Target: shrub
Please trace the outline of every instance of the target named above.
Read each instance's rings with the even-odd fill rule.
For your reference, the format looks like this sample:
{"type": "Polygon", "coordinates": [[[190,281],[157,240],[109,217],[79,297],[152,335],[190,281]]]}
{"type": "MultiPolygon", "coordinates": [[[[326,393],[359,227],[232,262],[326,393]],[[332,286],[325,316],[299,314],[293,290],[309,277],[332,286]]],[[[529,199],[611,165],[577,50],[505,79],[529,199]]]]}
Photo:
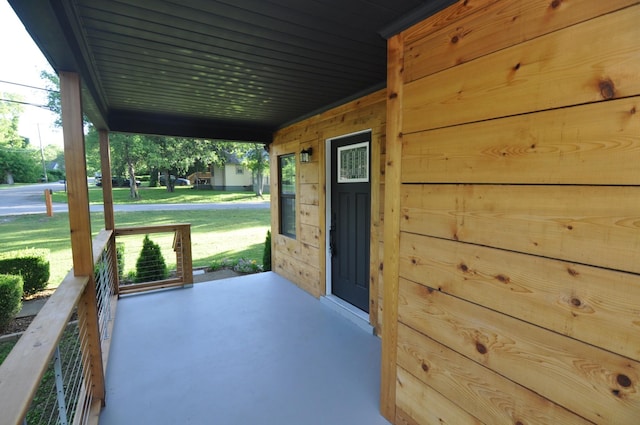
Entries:
{"type": "Polygon", "coordinates": [[[167,277],[167,268],[159,245],[150,240],[148,235],[146,235],[143,241],[143,246],[136,264],[136,283],[148,282],[153,281],[162,280],[167,277]]]}
{"type": "Polygon", "coordinates": [[[262,272],[263,270],[262,265],[258,264],[256,260],[252,260],[241,258],[237,262],[233,268],[234,271],[241,273],[253,273],[262,272]]]}
{"type": "Polygon", "coordinates": [[[271,233],[268,229],[265,241],[263,257],[263,270],[266,271],[271,271],[271,233]]]}
{"type": "Polygon", "coordinates": [[[119,280],[122,280],[123,278],[124,269],[125,265],[125,243],[121,242],[117,242],[116,245],[116,254],[117,260],[118,274],[119,280]]]}
{"type": "Polygon", "coordinates": [[[0,274],[0,329],[3,329],[15,316],[21,310],[21,299],[23,295],[23,278],[18,275],[14,275],[0,274]]]}
{"type": "Polygon", "coordinates": [[[24,249],[26,250],[13,251],[0,254],[0,274],[21,275],[24,283],[24,294],[29,295],[34,294],[46,288],[50,275],[49,249],[24,249]]]}

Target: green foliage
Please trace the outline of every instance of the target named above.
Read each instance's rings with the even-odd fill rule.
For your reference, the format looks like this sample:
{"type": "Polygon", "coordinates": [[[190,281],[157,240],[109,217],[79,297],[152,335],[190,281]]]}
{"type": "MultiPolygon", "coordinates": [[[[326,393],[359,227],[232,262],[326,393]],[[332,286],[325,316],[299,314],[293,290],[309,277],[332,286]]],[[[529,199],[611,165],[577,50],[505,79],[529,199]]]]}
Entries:
{"type": "Polygon", "coordinates": [[[41,171],[37,157],[37,151],[33,149],[29,146],[29,140],[19,135],[18,130],[20,114],[23,112],[23,108],[18,102],[21,100],[19,96],[9,93],[0,92],[0,98],[6,100],[0,102],[0,183],[5,182],[12,185],[15,182],[30,183],[37,182],[41,171]]]}
{"type": "Polygon", "coordinates": [[[27,249],[23,250],[0,253],[0,274],[21,275],[24,281],[24,294],[29,295],[34,294],[46,288],[50,275],[49,249],[27,249]]]}
{"type": "Polygon", "coordinates": [[[125,243],[123,242],[117,242],[116,245],[116,254],[119,280],[122,280],[125,267],[125,243]]]}
{"type": "Polygon", "coordinates": [[[254,259],[241,258],[237,259],[225,258],[221,260],[215,260],[210,264],[210,269],[214,271],[225,269],[229,269],[235,271],[239,273],[257,273],[263,271],[263,267],[254,259]]]}
{"type": "Polygon", "coordinates": [[[17,275],[0,274],[0,329],[3,329],[15,316],[21,310],[21,299],[23,295],[23,280],[21,276],[17,275]]]}
{"type": "Polygon", "coordinates": [[[4,181],[9,184],[16,182],[25,183],[34,183],[38,181],[42,171],[41,165],[37,157],[37,151],[27,148],[12,148],[0,145],[0,182],[4,181]]]}
{"type": "Polygon", "coordinates": [[[49,110],[56,114],[56,119],[54,122],[55,126],[62,128],[61,105],[59,76],[54,72],[49,72],[45,70],[40,71],[40,76],[44,81],[44,85],[49,90],[47,94],[47,106],[49,110]]]}
{"type": "Polygon", "coordinates": [[[263,259],[263,270],[266,271],[270,271],[272,270],[271,263],[271,233],[268,229],[265,241],[263,259]]]}
{"type": "Polygon", "coordinates": [[[66,174],[65,174],[64,170],[57,169],[55,170],[47,170],[48,180],[49,182],[53,182],[63,180],[67,179],[66,178],[66,174]]]}
{"type": "Polygon", "coordinates": [[[136,264],[136,283],[150,282],[165,279],[167,276],[167,267],[159,245],[150,240],[149,236],[147,234],[143,241],[142,249],[136,264]]]}

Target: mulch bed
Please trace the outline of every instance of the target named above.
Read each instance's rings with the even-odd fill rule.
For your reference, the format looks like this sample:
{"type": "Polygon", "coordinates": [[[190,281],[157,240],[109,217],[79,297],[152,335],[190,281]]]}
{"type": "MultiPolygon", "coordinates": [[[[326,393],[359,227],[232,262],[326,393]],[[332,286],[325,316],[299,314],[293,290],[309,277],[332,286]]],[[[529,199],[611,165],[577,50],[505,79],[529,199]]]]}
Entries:
{"type": "MultiPolygon", "coordinates": [[[[0,337],[7,335],[24,332],[36,316],[25,316],[27,317],[15,318],[5,327],[0,329],[0,337]]],[[[53,294],[54,290],[50,289],[51,290],[45,290],[33,295],[25,297],[24,301],[39,299],[44,298],[49,298],[53,294]]]]}

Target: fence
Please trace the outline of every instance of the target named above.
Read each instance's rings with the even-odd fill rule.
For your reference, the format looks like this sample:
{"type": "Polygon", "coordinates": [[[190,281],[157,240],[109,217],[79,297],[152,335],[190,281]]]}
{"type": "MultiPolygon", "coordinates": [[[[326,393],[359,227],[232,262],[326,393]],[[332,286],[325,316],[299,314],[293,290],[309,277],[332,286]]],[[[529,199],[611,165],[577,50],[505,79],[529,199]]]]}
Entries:
{"type": "Polygon", "coordinates": [[[21,337],[0,367],[0,419],[3,424],[29,425],[42,424],[80,424],[97,423],[104,398],[104,373],[106,369],[118,294],[189,284],[193,283],[191,256],[190,224],[172,225],[131,228],[124,228],[113,231],[102,230],[93,241],[94,276],[74,276],[74,270],[70,271],[21,337]],[[175,255],[175,271],[172,277],[158,281],[120,286],[119,279],[118,256],[116,246],[116,236],[121,237],[155,233],[172,233],[172,249],[175,255]]]}
{"type": "Polygon", "coordinates": [[[149,290],[189,285],[193,282],[190,224],[170,224],[144,227],[131,227],[117,228],[115,232],[121,254],[120,267],[121,278],[119,288],[119,294],[126,294],[149,290]],[[145,244],[143,236],[148,236],[155,247],[145,249],[145,244]],[[158,254],[162,254],[163,262],[158,262],[158,254]],[[144,251],[153,253],[150,255],[142,253],[144,251]],[[135,263],[135,270],[131,265],[135,263]]]}

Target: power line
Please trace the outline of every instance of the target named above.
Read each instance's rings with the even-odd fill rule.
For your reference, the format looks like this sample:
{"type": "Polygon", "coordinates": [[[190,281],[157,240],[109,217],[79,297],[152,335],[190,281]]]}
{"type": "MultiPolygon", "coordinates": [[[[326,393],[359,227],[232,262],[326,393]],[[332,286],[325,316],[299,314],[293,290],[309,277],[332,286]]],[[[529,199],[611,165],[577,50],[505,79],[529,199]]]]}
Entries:
{"type": "Polygon", "coordinates": [[[3,80],[0,80],[0,83],[2,83],[24,87],[43,91],[54,92],[59,92],[59,90],[44,88],[28,85],[19,83],[11,82],[3,80]]]}
{"type": "Polygon", "coordinates": [[[43,105],[27,102],[20,101],[8,99],[0,99],[0,101],[4,102],[20,104],[37,107],[42,108],[49,110],[50,110],[49,106],[47,105],[43,105]]]}

